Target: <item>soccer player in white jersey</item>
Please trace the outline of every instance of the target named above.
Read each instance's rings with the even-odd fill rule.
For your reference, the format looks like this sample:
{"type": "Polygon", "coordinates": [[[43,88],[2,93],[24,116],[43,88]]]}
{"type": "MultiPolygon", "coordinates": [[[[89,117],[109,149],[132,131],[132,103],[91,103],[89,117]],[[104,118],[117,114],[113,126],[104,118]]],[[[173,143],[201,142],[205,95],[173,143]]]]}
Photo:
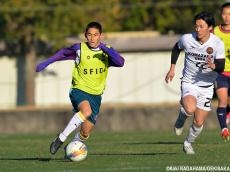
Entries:
{"type": "Polygon", "coordinates": [[[218,73],[222,72],[224,68],[225,58],[224,48],[224,44],[218,37],[211,33],[215,22],[214,18],[212,14],[207,12],[202,12],[194,16],[195,32],[184,34],[180,39],[175,45],[172,50],[171,59],[171,65],[169,70],[165,78],[166,83],[173,80],[174,76],[175,66],[181,50],[184,50],[185,54],[184,68],[182,73],[181,84],[181,106],[178,117],[175,124],[175,129],[176,135],[180,135],[182,133],[184,124],[187,117],[194,116],[193,122],[190,128],[183,145],[183,149],[186,154],[195,154],[191,143],[195,141],[195,140],[201,132],[203,128],[204,121],[208,114],[211,109],[211,100],[213,96],[213,85],[218,73]]]}

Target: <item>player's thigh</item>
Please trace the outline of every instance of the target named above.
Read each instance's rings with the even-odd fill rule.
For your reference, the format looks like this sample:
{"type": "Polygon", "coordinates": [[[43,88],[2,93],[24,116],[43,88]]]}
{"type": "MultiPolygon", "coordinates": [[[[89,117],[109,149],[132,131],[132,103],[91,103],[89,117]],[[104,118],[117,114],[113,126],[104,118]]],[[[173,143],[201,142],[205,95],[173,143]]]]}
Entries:
{"type": "Polygon", "coordinates": [[[195,112],[196,108],[196,106],[197,102],[196,97],[195,97],[192,95],[189,95],[182,97],[182,104],[186,112],[190,114],[195,112]]]}
{"type": "Polygon", "coordinates": [[[69,95],[72,105],[74,109],[72,110],[75,112],[81,111],[82,113],[86,118],[91,115],[92,112],[89,100],[90,100],[90,94],[87,93],[75,88],[71,88],[73,89],[70,89],[69,95]]]}
{"type": "Polygon", "coordinates": [[[94,124],[88,120],[86,120],[83,124],[82,122],[81,129],[81,133],[85,136],[89,136],[92,131],[94,128],[94,124]]]}
{"type": "Polygon", "coordinates": [[[196,101],[198,93],[198,92],[195,85],[194,84],[186,83],[182,82],[181,89],[181,98],[182,96],[181,102],[184,108],[187,113],[191,113],[195,112],[196,108],[197,100],[196,101]]]}
{"type": "Polygon", "coordinates": [[[194,119],[194,123],[198,126],[202,126],[203,125],[206,118],[209,112],[199,108],[197,108],[195,112],[194,119]]]}
{"type": "Polygon", "coordinates": [[[92,113],[92,111],[89,101],[85,100],[81,102],[78,106],[79,111],[81,111],[81,112],[86,118],[90,116],[92,113]]]}

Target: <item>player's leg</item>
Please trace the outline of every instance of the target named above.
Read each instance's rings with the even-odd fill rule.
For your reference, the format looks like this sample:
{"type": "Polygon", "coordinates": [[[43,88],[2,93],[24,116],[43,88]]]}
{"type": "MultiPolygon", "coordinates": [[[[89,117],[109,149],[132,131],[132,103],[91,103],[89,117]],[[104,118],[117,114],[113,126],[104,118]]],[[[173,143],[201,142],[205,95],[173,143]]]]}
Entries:
{"type": "Polygon", "coordinates": [[[91,108],[88,101],[84,100],[86,101],[82,101],[78,106],[79,112],[75,113],[65,128],[55,139],[51,144],[50,149],[51,154],[55,154],[57,151],[65,141],[70,134],[75,130],[89,117],[92,112],[91,108]]]}
{"type": "Polygon", "coordinates": [[[55,154],[70,134],[77,128],[90,116],[92,112],[88,99],[89,94],[77,89],[71,89],[70,92],[70,96],[71,102],[75,112],[73,116],[65,128],[54,140],[51,144],[50,147],[50,152],[51,154],[55,154]]]}
{"type": "Polygon", "coordinates": [[[176,135],[181,135],[183,131],[183,129],[185,122],[188,117],[192,116],[193,112],[194,114],[195,109],[194,109],[196,104],[196,100],[194,96],[189,95],[187,96],[186,96],[182,98],[182,103],[183,101],[181,108],[180,106],[179,114],[175,123],[174,127],[176,135]],[[190,107],[188,107],[188,104],[190,104],[190,107]]]}
{"type": "Polygon", "coordinates": [[[229,96],[230,92],[229,90],[230,90],[229,88],[228,91],[229,92],[228,95],[228,103],[227,108],[226,121],[227,126],[228,125],[230,121],[230,94],[229,96]]]}
{"type": "Polygon", "coordinates": [[[199,93],[197,96],[197,107],[195,112],[194,117],[193,123],[190,128],[187,136],[184,143],[183,148],[184,152],[187,154],[193,154],[195,153],[192,147],[192,144],[202,131],[204,122],[208,114],[208,113],[211,109],[211,102],[213,95],[213,87],[204,88],[202,87],[196,87],[196,89],[199,93]]]}
{"type": "Polygon", "coordinates": [[[74,136],[73,141],[78,141],[85,142],[89,137],[94,127],[94,124],[88,120],[87,120],[81,125],[81,129],[80,131],[76,133],[75,138],[74,136]]]}
{"type": "Polygon", "coordinates": [[[218,107],[216,113],[217,111],[217,116],[221,130],[221,135],[224,139],[228,139],[229,135],[228,129],[227,128],[226,117],[227,113],[228,95],[228,78],[226,76],[220,75],[219,75],[216,81],[216,92],[218,99],[218,107]]]}
{"type": "MultiPolygon", "coordinates": [[[[83,143],[88,140],[88,137],[89,139],[91,133],[94,128],[95,124],[89,121],[90,120],[86,120],[81,124],[81,128],[80,131],[76,133],[72,141],[72,142],[77,141],[83,142],[83,143]]],[[[65,154],[65,159],[69,159],[68,158],[65,154]]],[[[66,147],[68,146],[65,146],[64,150],[66,151],[66,147]]]]}
{"type": "Polygon", "coordinates": [[[217,115],[218,119],[221,129],[221,135],[224,139],[228,139],[229,135],[228,131],[226,118],[227,112],[227,103],[228,97],[227,90],[229,89],[225,88],[220,88],[216,90],[216,91],[218,98],[218,102],[217,115]]]}
{"type": "Polygon", "coordinates": [[[82,101],[78,106],[79,112],[75,113],[74,115],[69,122],[66,127],[60,135],[59,137],[62,142],[64,142],[71,133],[83,123],[85,123],[83,122],[87,120],[86,119],[90,116],[92,112],[89,102],[86,100],[82,101]]]}
{"type": "Polygon", "coordinates": [[[196,113],[195,111],[194,119],[193,123],[190,128],[188,134],[184,143],[183,150],[184,150],[186,154],[195,154],[195,153],[192,147],[192,144],[201,132],[203,128],[203,124],[208,114],[208,111],[205,111],[201,109],[197,108],[196,113]]]}
{"type": "Polygon", "coordinates": [[[176,135],[181,135],[183,131],[183,127],[185,122],[187,118],[188,117],[192,116],[196,109],[196,93],[192,90],[194,90],[192,85],[191,84],[183,83],[182,84],[181,88],[182,96],[181,102],[182,106],[179,111],[179,114],[175,123],[174,128],[176,135]]]}
{"type": "Polygon", "coordinates": [[[76,134],[73,140],[77,140],[83,142],[84,142],[89,138],[90,134],[94,127],[96,123],[96,122],[99,112],[101,104],[101,96],[95,95],[91,95],[89,100],[91,108],[92,108],[92,112],[91,114],[86,121],[82,124],[80,132],[76,133],[76,134]]]}

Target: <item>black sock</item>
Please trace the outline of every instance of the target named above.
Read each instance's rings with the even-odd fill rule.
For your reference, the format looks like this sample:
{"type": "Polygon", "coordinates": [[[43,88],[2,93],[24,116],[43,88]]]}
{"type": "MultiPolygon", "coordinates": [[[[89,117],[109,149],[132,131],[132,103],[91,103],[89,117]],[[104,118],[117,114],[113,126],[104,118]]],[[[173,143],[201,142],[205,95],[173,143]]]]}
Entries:
{"type": "Polygon", "coordinates": [[[226,128],[227,128],[226,122],[226,118],[227,108],[226,108],[220,107],[222,108],[217,108],[217,115],[221,129],[226,128]]]}

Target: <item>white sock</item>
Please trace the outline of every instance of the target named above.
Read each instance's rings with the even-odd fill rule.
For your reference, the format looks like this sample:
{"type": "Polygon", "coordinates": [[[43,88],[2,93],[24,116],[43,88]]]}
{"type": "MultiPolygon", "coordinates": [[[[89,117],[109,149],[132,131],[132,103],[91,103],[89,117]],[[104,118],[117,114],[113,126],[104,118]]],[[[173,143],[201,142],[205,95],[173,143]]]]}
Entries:
{"type": "Polygon", "coordinates": [[[184,142],[185,147],[186,146],[188,146],[192,144],[186,140],[184,142]]]}
{"type": "Polygon", "coordinates": [[[201,127],[198,127],[193,124],[192,125],[189,130],[189,132],[187,136],[186,141],[190,143],[194,142],[195,140],[201,132],[203,128],[203,124],[201,127]]]}
{"type": "Polygon", "coordinates": [[[60,133],[59,137],[62,142],[64,142],[71,133],[77,128],[85,121],[85,117],[83,116],[81,112],[79,112],[75,114],[71,119],[64,130],[62,131],[64,132],[60,133]]]}

